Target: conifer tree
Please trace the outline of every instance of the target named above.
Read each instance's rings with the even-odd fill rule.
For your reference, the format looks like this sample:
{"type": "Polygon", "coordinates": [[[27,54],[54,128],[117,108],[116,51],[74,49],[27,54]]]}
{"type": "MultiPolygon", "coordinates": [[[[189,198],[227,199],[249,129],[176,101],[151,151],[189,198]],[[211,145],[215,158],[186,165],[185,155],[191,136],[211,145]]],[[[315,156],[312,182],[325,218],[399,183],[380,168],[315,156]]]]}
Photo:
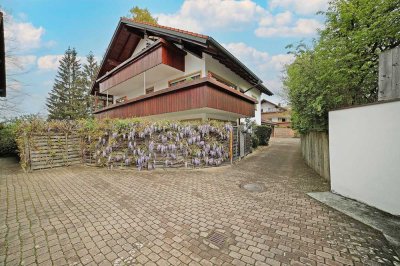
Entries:
{"type": "Polygon", "coordinates": [[[49,94],[46,105],[47,105],[49,114],[49,119],[75,119],[82,118],[87,116],[86,107],[85,95],[83,83],[83,77],[80,63],[77,57],[77,53],[75,49],[68,48],[60,62],[60,64],[53,88],[49,94]]]}
{"type": "Polygon", "coordinates": [[[91,88],[96,78],[97,74],[99,70],[99,66],[97,61],[92,52],[89,52],[89,53],[86,58],[87,63],[83,65],[83,81],[85,98],[86,106],[86,112],[88,116],[92,116],[92,114],[94,106],[93,97],[91,94],[91,88]]]}

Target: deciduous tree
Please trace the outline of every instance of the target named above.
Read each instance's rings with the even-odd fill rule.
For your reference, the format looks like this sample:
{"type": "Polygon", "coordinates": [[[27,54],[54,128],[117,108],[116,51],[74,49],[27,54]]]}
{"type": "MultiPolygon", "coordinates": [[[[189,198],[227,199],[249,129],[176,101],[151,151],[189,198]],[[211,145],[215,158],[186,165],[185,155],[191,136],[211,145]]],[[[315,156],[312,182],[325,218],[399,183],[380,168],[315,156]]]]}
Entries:
{"type": "Polygon", "coordinates": [[[152,23],[154,24],[158,24],[157,21],[158,19],[152,16],[148,9],[146,8],[141,8],[137,6],[134,6],[130,11],[132,18],[135,20],[152,23]]]}
{"type": "Polygon", "coordinates": [[[381,52],[400,45],[400,2],[396,0],[381,0],[373,1],[351,0],[335,0],[331,2],[326,14],[326,21],[324,29],[320,32],[318,38],[310,48],[301,43],[292,51],[297,57],[291,65],[287,66],[284,81],[284,85],[288,92],[293,111],[293,126],[301,132],[306,132],[310,130],[328,130],[328,112],[333,109],[341,107],[377,101],[378,81],[378,59],[381,52]]]}

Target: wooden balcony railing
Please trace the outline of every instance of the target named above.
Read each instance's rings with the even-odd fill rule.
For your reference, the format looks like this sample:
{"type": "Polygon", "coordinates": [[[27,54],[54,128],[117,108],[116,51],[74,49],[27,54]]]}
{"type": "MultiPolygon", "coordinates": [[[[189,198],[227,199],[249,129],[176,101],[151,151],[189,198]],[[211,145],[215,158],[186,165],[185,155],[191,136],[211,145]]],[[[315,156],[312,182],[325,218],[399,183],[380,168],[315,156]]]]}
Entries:
{"type": "Polygon", "coordinates": [[[250,117],[254,116],[256,100],[224,84],[219,82],[212,78],[208,77],[180,84],[131,99],[119,104],[115,104],[94,112],[97,118],[118,118],[141,117],[176,112],[207,107],[237,114],[243,117],[250,117]]]}
{"type": "Polygon", "coordinates": [[[161,39],[144,50],[122,63],[114,69],[106,74],[98,80],[100,93],[104,92],[113,87],[158,65],[163,64],[170,66],[184,72],[185,70],[185,54],[186,53],[165,41],[161,39]]]}

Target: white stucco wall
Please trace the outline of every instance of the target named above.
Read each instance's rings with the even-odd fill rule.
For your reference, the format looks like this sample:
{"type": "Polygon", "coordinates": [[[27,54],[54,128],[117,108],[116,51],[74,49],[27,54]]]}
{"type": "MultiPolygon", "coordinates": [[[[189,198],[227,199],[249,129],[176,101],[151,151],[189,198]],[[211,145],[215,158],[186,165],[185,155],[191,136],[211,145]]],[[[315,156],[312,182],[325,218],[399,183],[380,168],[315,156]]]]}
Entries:
{"type": "Polygon", "coordinates": [[[150,44],[154,42],[153,40],[146,38],[140,40],[132,55],[135,55],[141,51],[146,48],[146,41],[147,39],[150,44]]]}
{"type": "Polygon", "coordinates": [[[263,108],[263,112],[272,112],[276,110],[277,109],[275,105],[270,103],[271,102],[263,102],[261,105],[262,110],[263,108]]]}
{"type": "Polygon", "coordinates": [[[154,85],[155,91],[167,88],[168,86],[168,81],[185,76],[191,74],[195,72],[201,71],[202,76],[203,78],[205,76],[204,71],[204,67],[205,63],[204,60],[197,57],[189,53],[185,56],[185,71],[174,75],[170,76],[169,77],[156,82],[154,85]]]}
{"type": "MultiPolygon", "coordinates": [[[[167,88],[168,86],[168,81],[178,78],[182,77],[195,72],[202,71],[202,77],[206,76],[204,72],[205,67],[205,63],[204,59],[201,59],[189,53],[185,57],[185,71],[174,74],[162,79],[155,82],[146,82],[146,87],[154,86],[155,91],[167,88]]],[[[146,46],[146,38],[140,40],[133,54],[134,55],[138,53],[143,50],[146,46]]],[[[150,38],[149,43],[154,43],[150,38]]],[[[165,76],[163,72],[160,76],[165,76]]],[[[148,75],[146,79],[150,79],[148,75]]]]}
{"type": "MultiPolygon", "coordinates": [[[[146,71],[146,81],[144,86],[143,76],[142,78],[124,82],[123,86],[128,86],[136,89],[128,90],[123,89],[118,95],[114,94],[116,98],[126,96],[130,99],[144,94],[144,89],[141,88],[145,86],[146,88],[154,86],[155,91],[167,88],[169,81],[178,78],[200,71],[202,77],[206,77],[209,70],[210,71],[238,86],[240,88],[246,90],[252,86],[252,85],[235,73],[208,54],[204,53],[202,59],[197,57],[190,53],[185,56],[185,72],[178,71],[172,72],[163,68],[159,68],[155,67],[154,71],[150,70],[146,71]],[[131,82],[139,83],[137,87],[131,82]],[[161,79],[156,77],[166,77],[161,79]],[[168,74],[173,73],[175,74],[168,74]]],[[[259,102],[256,106],[255,116],[254,119],[257,124],[261,124],[261,92],[257,89],[253,89],[245,93],[249,96],[254,98],[259,102]]],[[[142,38],[139,42],[137,47],[133,53],[134,56],[146,47],[146,40],[142,38]]],[[[149,42],[153,42],[151,39],[149,42]]]]}
{"type": "Polygon", "coordinates": [[[359,201],[396,215],[400,215],[400,101],[384,103],[329,112],[329,144],[330,156],[331,188],[334,192],[359,201]]]}
{"type": "MultiPolygon", "coordinates": [[[[206,75],[210,71],[219,76],[231,82],[240,88],[246,90],[252,86],[250,83],[245,80],[215,59],[211,56],[207,54],[203,53],[203,57],[205,60],[205,69],[206,75]]],[[[255,116],[254,118],[257,124],[261,125],[261,92],[257,89],[253,89],[245,93],[245,94],[251,97],[253,97],[259,102],[256,106],[255,116]]]]}
{"type": "Polygon", "coordinates": [[[261,125],[261,92],[257,89],[253,89],[248,92],[244,93],[256,99],[258,102],[256,105],[255,110],[255,114],[254,118],[255,122],[259,125],[261,125]]]}

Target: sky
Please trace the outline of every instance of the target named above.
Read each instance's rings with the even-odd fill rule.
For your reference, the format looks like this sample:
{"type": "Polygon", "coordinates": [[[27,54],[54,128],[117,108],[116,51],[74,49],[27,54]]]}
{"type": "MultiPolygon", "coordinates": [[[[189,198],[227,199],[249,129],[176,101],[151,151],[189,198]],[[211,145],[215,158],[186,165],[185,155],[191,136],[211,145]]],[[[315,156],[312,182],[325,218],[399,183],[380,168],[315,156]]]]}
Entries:
{"type": "Polygon", "coordinates": [[[283,101],[279,96],[282,90],[283,65],[293,62],[293,57],[285,47],[290,44],[295,44],[301,41],[309,42],[317,36],[317,30],[322,28],[324,17],[315,13],[326,10],[328,0],[177,0],[166,0],[162,1],[148,0],[37,0],[1,0],[0,9],[6,13],[7,20],[5,25],[6,45],[6,53],[13,56],[6,63],[7,72],[17,83],[9,82],[8,95],[18,97],[19,114],[39,113],[43,115],[47,114],[45,102],[54,82],[57,71],[58,61],[68,47],[75,47],[83,63],[88,52],[93,52],[97,59],[101,60],[116,28],[120,17],[128,16],[130,8],[136,5],[142,8],[147,8],[158,20],[159,24],[193,31],[211,36],[224,46],[263,80],[265,85],[276,95],[266,98],[277,103],[283,101]]]}

